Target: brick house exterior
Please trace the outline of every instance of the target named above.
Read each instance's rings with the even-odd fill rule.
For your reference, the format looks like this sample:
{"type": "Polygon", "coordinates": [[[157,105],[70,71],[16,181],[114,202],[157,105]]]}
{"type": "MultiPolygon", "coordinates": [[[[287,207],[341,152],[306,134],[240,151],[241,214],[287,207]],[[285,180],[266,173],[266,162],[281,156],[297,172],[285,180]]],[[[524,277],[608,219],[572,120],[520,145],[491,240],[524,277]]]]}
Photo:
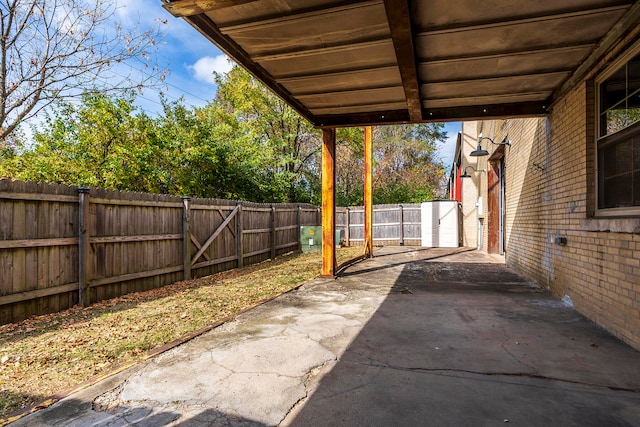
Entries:
{"type": "MultiPolygon", "coordinates": [[[[598,146],[598,95],[602,76],[620,66],[620,60],[630,51],[638,57],[640,38],[638,29],[616,45],[600,63],[553,104],[547,117],[464,122],[458,141],[456,158],[461,160],[453,165],[452,176],[461,168],[471,176],[462,180],[462,196],[465,245],[499,253],[501,248],[490,242],[492,235],[502,239],[507,264],[538,284],[550,290],[554,296],[570,301],[576,310],[636,348],[640,350],[640,215],[637,209],[598,209],[598,189],[598,146]],[[500,234],[500,207],[491,191],[495,186],[496,171],[499,179],[501,162],[504,186],[503,238],[500,234]],[[494,144],[484,138],[480,141],[483,149],[490,151],[488,156],[474,157],[469,155],[477,146],[480,134],[493,140],[494,144]],[[482,198],[483,212],[478,212],[478,197],[482,198]],[[478,226],[483,227],[481,240],[478,246],[478,226]],[[511,145],[498,144],[507,140],[511,141],[511,145]]],[[[635,165],[636,171],[624,191],[640,193],[640,172],[635,165]]],[[[633,148],[631,154],[640,163],[640,142],[631,142],[633,148]]]]}

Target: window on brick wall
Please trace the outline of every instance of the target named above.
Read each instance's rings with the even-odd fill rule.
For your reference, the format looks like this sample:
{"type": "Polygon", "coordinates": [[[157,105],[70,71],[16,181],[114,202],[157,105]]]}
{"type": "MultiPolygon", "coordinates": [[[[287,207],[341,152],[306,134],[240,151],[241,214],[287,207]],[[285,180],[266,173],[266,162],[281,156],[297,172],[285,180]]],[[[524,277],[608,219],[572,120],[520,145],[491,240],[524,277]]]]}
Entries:
{"type": "Polygon", "coordinates": [[[640,46],[621,58],[621,59],[597,81],[598,96],[597,107],[598,114],[597,149],[598,174],[597,181],[597,205],[599,214],[608,215],[640,215],[640,46]]]}

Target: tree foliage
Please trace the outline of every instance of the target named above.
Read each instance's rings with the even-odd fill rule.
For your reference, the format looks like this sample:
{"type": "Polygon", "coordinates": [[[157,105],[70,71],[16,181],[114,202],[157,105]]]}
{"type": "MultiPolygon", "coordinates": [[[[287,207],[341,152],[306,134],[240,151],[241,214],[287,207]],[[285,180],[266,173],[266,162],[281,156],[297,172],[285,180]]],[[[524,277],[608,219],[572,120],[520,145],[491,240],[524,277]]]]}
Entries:
{"type": "MultiPolygon", "coordinates": [[[[438,146],[447,138],[443,123],[431,123],[429,124],[385,126],[373,128],[372,142],[373,146],[373,195],[375,204],[415,203],[440,197],[440,189],[445,178],[444,166],[438,157],[438,146]]],[[[362,205],[364,182],[363,132],[360,128],[343,129],[338,134],[339,149],[337,155],[337,170],[336,175],[337,201],[340,206],[362,205]]]]}
{"type": "Polygon", "coordinates": [[[16,155],[3,162],[5,175],[19,179],[142,191],[155,190],[154,184],[157,180],[154,164],[162,153],[158,146],[148,143],[147,134],[154,124],[150,118],[142,113],[134,114],[133,97],[119,98],[90,94],[83,97],[80,106],[65,104],[48,114],[42,127],[34,132],[34,147],[18,145],[20,155],[16,155]]]}
{"type": "Polygon", "coordinates": [[[437,198],[444,178],[444,166],[438,158],[437,145],[446,139],[443,123],[430,123],[428,124],[388,126],[377,128],[374,137],[374,159],[375,165],[374,184],[374,203],[389,203],[420,202],[437,198]]]}
{"type": "MultiPolygon", "coordinates": [[[[60,104],[49,112],[44,123],[34,130],[34,141],[26,143],[19,138],[11,140],[11,147],[0,153],[0,175],[20,179],[192,196],[240,199],[261,202],[309,202],[319,204],[321,200],[320,132],[243,70],[235,66],[229,73],[217,76],[219,90],[214,100],[201,108],[188,108],[180,102],[163,101],[163,112],[152,118],[135,107],[135,92],[117,96],[89,93],[84,95],[79,103],[60,104]]],[[[374,158],[374,202],[379,203],[398,203],[417,202],[437,197],[444,170],[437,156],[438,145],[445,137],[442,123],[380,127],[374,128],[373,138],[374,158]]],[[[338,204],[344,206],[363,204],[363,132],[361,128],[344,128],[337,131],[336,191],[338,204]]]]}
{"type": "Polygon", "coordinates": [[[230,72],[217,76],[218,91],[214,106],[225,121],[236,125],[242,143],[250,150],[255,150],[261,157],[262,183],[269,182],[268,188],[262,188],[263,192],[270,193],[271,201],[313,201],[313,175],[317,175],[320,141],[320,133],[283,101],[241,68],[235,66],[230,72]]]}

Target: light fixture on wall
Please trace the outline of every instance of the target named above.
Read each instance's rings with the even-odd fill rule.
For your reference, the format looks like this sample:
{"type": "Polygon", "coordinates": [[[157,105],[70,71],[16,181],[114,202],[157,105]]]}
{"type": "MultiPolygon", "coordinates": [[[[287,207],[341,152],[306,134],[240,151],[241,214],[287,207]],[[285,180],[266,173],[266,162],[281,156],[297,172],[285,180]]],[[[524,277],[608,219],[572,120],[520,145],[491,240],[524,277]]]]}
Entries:
{"type": "Polygon", "coordinates": [[[507,141],[506,138],[501,142],[497,143],[492,139],[488,137],[483,137],[481,132],[478,136],[478,142],[477,149],[471,152],[470,155],[476,157],[489,155],[489,151],[482,149],[481,144],[481,140],[485,139],[489,140],[492,144],[497,145],[506,145],[511,146],[511,141],[507,141]]]}
{"type": "Polygon", "coordinates": [[[470,167],[474,172],[478,173],[479,172],[486,172],[486,170],[484,169],[480,169],[482,170],[477,169],[472,166],[468,166],[464,169],[464,173],[459,177],[464,178],[469,178],[472,176],[467,173],[467,171],[470,167]]]}

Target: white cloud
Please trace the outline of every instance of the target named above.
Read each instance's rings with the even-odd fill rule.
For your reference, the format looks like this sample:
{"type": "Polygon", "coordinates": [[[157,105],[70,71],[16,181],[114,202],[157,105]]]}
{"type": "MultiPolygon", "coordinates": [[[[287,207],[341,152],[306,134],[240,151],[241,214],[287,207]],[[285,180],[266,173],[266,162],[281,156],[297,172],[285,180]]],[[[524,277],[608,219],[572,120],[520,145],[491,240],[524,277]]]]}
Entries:
{"type": "Polygon", "coordinates": [[[206,56],[201,58],[194,64],[187,67],[193,72],[195,79],[211,84],[215,84],[214,72],[221,73],[225,73],[231,70],[233,66],[233,64],[226,55],[222,54],[214,57],[206,56]]]}
{"type": "Polygon", "coordinates": [[[156,5],[155,3],[161,3],[154,0],[122,0],[115,2],[115,16],[118,22],[126,28],[143,26],[144,27],[150,27],[154,26],[157,20],[162,18],[166,19],[168,15],[166,16],[158,16],[158,12],[161,12],[161,8],[156,5]]]}

